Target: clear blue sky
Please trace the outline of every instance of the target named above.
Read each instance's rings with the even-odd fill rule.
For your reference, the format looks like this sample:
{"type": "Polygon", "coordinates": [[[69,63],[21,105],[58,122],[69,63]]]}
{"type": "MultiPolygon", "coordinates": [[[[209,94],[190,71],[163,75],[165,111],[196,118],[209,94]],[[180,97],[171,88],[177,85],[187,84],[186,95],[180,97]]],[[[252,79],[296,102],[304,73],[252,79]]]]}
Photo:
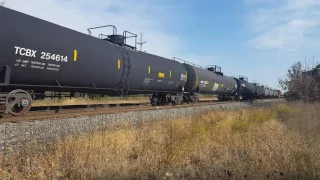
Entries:
{"type": "Polygon", "coordinates": [[[222,1],[175,1],[175,6],[179,3],[184,4],[186,8],[183,13],[178,15],[178,21],[173,22],[173,26],[168,29],[182,37],[185,37],[184,42],[189,44],[189,48],[194,49],[199,53],[206,53],[210,52],[214,54],[224,54],[231,52],[237,54],[243,52],[246,48],[241,46],[243,41],[245,41],[249,36],[246,29],[244,15],[247,9],[241,1],[227,0],[222,1]],[[237,49],[233,49],[233,48],[237,47],[237,49]]]}
{"type": "Polygon", "coordinates": [[[318,50],[320,37],[320,0],[206,0],[132,0],[122,1],[100,0],[48,0],[44,1],[38,0],[29,0],[27,4],[22,0],[7,0],[7,7],[59,24],[72,29],[86,33],[86,28],[100,25],[111,24],[116,25],[119,30],[127,30],[138,33],[143,32],[144,39],[148,41],[143,47],[147,52],[169,58],[176,56],[203,66],[216,64],[222,67],[223,72],[227,75],[243,75],[248,77],[250,81],[254,80],[277,89],[278,83],[277,78],[283,76],[291,65],[295,62],[319,56],[318,50]]]}

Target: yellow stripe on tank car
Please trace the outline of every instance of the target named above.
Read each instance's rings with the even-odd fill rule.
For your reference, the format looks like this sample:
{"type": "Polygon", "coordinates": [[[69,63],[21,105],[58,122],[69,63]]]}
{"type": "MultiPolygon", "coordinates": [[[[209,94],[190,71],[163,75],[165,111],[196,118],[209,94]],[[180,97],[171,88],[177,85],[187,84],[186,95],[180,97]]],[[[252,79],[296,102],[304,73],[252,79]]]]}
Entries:
{"type": "Polygon", "coordinates": [[[74,50],[74,62],[78,61],[77,60],[77,54],[78,56],[77,50],[74,50]]]}
{"type": "Polygon", "coordinates": [[[151,70],[150,66],[148,66],[148,74],[150,74],[151,70]]]}
{"type": "Polygon", "coordinates": [[[187,82],[188,76],[187,70],[186,72],[186,77],[185,82],[187,82]]]}
{"type": "Polygon", "coordinates": [[[121,61],[118,59],[118,69],[120,69],[121,65],[121,61]]]}
{"type": "Polygon", "coordinates": [[[198,74],[196,77],[196,87],[198,84],[198,74]]]}
{"type": "Polygon", "coordinates": [[[170,77],[172,77],[172,71],[170,71],[170,77]]]}

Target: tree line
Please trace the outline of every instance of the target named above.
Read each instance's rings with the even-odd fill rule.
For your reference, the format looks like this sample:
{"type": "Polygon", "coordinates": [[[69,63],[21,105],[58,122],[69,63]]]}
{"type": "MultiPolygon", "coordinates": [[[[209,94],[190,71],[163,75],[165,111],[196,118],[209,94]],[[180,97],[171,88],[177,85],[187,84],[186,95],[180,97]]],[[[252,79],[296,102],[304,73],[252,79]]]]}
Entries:
{"type": "Polygon", "coordinates": [[[308,62],[306,60],[304,63],[300,62],[294,63],[288,70],[285,76],[279,79],[279,84],[282,89],[286,91],[284,94],[284,98],[289,101],[293,101],[300,100],[307,102],[320,102],[320,64],[315,62],[313,57],[313,60],[308,62]]]}

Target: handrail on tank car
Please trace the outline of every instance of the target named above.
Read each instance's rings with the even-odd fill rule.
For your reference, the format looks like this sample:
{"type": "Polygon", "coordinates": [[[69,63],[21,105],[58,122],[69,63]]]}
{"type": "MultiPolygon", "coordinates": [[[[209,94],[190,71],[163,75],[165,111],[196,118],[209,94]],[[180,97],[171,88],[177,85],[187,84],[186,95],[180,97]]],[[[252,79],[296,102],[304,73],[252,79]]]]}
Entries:
{"type": "Polygon", "coordinates": [[[260,84],[254,80],[253,79],[252,84],[254,84],[256,86],[260,86],[260,84]]]}
{"type": "Polygon", "coordinates": [[[107,27],[113,27],[113,35],[117,34],[117,28],[113,25],[106,25],[104,26],[100,26],[86,29],[88,30],[88,34],[91,35],[92,35],[91,30],[96,29],[107,27]]]}
{"type": "Polygon", "coordinates": [[[248,78],[244,76],[240,75],[238,75],[234,76],[236,75],[230,77],[232,77],[240,80],[244,80],[248,82],[248,78]]]}
{"type": "Polygon", "coordinates": [[[126,42],[127,37],[128,38],[134,37],[135,39],[135,44],[134,49],[138,49],[136,48],[137,42],[137,35],[131,32],[124,30],[126,31],[123,31],[124,40],[124,44],[128,44],[126,42]],[[127,33],[132,35],[134,36],[127,36],[127,33]]]}
{"type": "Polygon", "coordinates": [[[255,86],[259,86],[259,84],[256,80],[252,80],[252,84],[257,85],[255,86]]]}
{"type": "Polygon", "coordinates": [[[103,37],[108,38],[108,35],[103,34],[99,34],[98,38],[101,39],[105,38],[103,37]]]}
{"type": "Polygon", "coordinates": [[[186,61],[176,57],[173,57],[172,60],[176,61],[180,61],[184,63],[191,64],[189,65],[195,66],[200,68],[205,69],[205,68],[199,65],[186,61]]]}
{"type": "Polygon", "coordinates": [[[221,73],[221,67],[217,65],[210,65],[206,66],[206,69],[211,68],[212,68],[216,71],[215,72],[221,73]]]}
{"type": "Polygon", "coordinates": [[[248,78],[242,75],[239,75],[239,79],[244,80],[248,82],[248,78]]]}
{"type": "Polygon", "coordinates": [[[207,70],[215,73],[216,74],[224,76],[223,75],[223,74],[221,70],[221,67],[216,65],[210,65],[206,66],[206,68],[207,70]]]}

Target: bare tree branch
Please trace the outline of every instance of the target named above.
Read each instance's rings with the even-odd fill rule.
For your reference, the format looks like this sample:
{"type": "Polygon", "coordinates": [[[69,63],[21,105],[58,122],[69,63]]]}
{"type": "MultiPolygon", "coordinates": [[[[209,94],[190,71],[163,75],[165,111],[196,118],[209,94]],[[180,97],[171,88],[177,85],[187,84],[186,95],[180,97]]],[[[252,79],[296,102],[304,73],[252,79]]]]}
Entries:
{"type": "Polygon", "coordinates": [[[289,100],[301,100],[305,101],[310,102],[320,101],[320,68],[319,70],[320,65],[316,66],[318,63],[315,62],[315,58],[314,57],[308,61],[305,59],[304,65],[300,62],[293,64],[286,75],[286,77],[280,78],[279,79],[279,84],[281,88],[287,91],[286,95],[286,99],[289,100]]]}
{"type": "Polygon", "coordinates": [[[6,1],[0,1],[0,6],[4,6],[5,2],[6,1]]]}

